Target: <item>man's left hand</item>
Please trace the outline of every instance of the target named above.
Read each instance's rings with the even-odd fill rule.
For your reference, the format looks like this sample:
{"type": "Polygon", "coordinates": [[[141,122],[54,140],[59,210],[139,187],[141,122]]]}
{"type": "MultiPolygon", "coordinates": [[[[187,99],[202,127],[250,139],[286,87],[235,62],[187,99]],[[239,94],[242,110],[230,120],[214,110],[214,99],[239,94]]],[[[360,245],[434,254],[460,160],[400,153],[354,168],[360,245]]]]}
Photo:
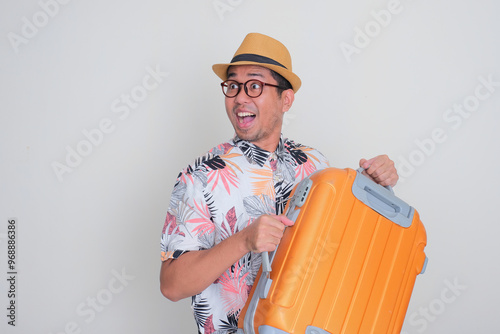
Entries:
{"type": "Polygon", "coordinates": [[[380,155],[376,157],[368,160],[362,158],[359,163],[360,167],[365,168],[363,174],[368,176],[372,179],[379,184],[383,186],[395,186],[399,178],[394,162],[386,155],[380,155]]]}

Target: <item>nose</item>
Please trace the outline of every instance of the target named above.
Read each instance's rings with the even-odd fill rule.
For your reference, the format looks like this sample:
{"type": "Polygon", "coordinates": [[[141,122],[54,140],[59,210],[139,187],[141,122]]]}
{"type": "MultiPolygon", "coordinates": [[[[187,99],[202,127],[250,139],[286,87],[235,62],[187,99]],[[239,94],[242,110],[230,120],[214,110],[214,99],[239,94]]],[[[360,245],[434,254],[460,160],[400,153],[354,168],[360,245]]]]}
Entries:
{"type": "Polygon", "coordinates": [[[240,90],[236,96],[234,98],[236,103],[241,105],[249,102],[251,98],[248,96],[245,90],[245,88],[243,84],[240,84],[240,90]]]}

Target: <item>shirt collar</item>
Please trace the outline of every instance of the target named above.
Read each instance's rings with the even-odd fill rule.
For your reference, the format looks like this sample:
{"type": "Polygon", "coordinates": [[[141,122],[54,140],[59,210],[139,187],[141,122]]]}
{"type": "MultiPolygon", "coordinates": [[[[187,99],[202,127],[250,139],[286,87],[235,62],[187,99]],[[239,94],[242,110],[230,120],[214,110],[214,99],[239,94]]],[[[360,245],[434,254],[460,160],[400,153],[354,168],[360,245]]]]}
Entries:
{"type": "Polygon", "coordinates": [[[263,149],[248,141],[241,139],[236,135],[234,136],[233,141],[235,145],[240,148],[247,159],[252,163],[254,163],[262,167],[268,159],[273,156],[281,156],[285,150],[283,135],[281,133],[278,145],[275,152],[270,152],[263,149]]]}

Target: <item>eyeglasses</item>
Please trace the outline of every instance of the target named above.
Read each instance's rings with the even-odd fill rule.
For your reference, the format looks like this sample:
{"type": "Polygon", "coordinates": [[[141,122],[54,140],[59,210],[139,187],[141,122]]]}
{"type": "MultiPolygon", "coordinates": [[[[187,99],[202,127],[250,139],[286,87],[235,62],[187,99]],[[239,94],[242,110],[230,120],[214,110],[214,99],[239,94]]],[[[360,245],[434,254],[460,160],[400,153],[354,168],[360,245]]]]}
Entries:
{"type": "Polygon", "coordinates": [[[258,97],[262,94],[264,86],[270,86],[285,89],[287,88],[276,85],[263,82],[255,79],[251,79],[244,83],[240,83],[234,80],[227,80],[221,83],[222,90],[224,95],[229,98],[236,97],[240,93],[242,85],[244,87],[244,91],[249,97],[254,98],[258,97]]]}

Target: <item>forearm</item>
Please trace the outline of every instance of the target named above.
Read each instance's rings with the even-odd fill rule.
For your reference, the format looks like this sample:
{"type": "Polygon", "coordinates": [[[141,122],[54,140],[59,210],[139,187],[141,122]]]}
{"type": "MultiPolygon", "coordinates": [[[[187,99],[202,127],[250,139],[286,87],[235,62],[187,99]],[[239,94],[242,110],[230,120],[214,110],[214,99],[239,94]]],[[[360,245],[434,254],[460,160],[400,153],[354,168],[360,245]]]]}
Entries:
{"type": "Polygon", "coordinates": [[[205,289],[224,273],[229,267],[235,263],[248,252],[245,246],[244,239],[241,233],[236,233],[208,250],[193,251],[183,254],[177,259],[171,259],[163,262],[161,267],[160,276],[160,286],[162,294],[169,299],[175,301],[195,295],[199,293],[205,289]]]}

